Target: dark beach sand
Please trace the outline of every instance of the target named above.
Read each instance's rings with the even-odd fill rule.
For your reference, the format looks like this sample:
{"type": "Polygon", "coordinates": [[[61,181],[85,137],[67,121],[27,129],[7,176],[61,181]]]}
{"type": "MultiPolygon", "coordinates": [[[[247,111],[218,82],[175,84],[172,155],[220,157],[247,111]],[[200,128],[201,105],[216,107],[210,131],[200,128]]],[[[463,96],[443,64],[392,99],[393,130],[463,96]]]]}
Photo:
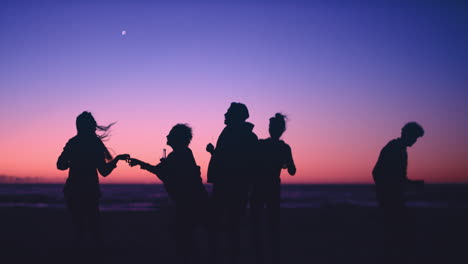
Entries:
{"type": "MultiPolygon", "coordinates": [[[[104,244],[100,249],[89,248],[79,252],[71,248],[72,227],[67,212],[62,210],[15,208],[2,208],[0,212],[0,263],[174,263],[174,242],[170,232],[170,214],[168,210],[157,212],[102,212],[104,244]]],[[[331,207],[318,209],[282,209],[282,263],[382,263],[383,241],[379,210],[374,208],[331,207]]],[[[417,225],[413,237],[413,256],[408,263],[468,263],[468,213],[466,209],[424,209],[411,209],[412,218],[417,225]]],[[[246,219],[243,228],[243,242],[241,263],[254,263],[254,256],[250,239],[250,225],[246,219]]]]}

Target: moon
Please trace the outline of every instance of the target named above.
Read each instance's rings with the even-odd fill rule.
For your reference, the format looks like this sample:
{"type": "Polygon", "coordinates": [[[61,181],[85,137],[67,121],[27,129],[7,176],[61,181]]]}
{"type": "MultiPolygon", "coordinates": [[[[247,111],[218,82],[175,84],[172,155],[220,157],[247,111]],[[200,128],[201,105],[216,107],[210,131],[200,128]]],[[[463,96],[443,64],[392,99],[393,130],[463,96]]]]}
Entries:
{"type": "Polygon", "coordinates": [[[128,33],[127,32],[126,30],[122,30],[121,33],[122,36],[124,36],[128,33]]]}

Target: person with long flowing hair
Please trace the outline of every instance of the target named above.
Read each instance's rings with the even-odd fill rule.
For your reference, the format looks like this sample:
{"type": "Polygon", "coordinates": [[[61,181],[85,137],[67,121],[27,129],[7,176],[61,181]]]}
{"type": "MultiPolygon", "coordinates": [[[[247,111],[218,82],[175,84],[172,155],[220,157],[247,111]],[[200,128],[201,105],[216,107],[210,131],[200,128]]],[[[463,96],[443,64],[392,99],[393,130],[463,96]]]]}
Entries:
{"type": "Polygon", "coordinates": [[[98,172],[105,177],[109,175],[116,167],[119,160],[127,160],[131,157],[127,154],[118,155],[113,159],[109,151],[103,142],[104,138],[108,137],[109,130],[113,124],[106,126],[99,126],[90,112],[84,111],[76,119],[77,135],[70,139],[66,144],[62,152],[57,161],[57,169],[70,171],[63,190],[67,207],[71,214],[76,233],[75,242],[79,245],[83,242],[84,236],[87,231],[91,232],[97,245],[101,243],[99,203],[101,193],[99,185],[98,172]],[[96,131],[102,131],[104,134],[97,134],[96,131]]]}

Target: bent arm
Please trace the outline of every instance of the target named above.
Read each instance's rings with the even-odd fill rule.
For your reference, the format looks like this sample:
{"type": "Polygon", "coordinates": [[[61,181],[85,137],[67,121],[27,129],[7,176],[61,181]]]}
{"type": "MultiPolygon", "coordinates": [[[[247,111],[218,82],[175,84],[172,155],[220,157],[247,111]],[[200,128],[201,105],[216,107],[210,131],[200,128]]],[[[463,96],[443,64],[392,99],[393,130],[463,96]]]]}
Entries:
{"type": "Polygon", "coordinates": [[[65,170],[69,169],[70,165],[70,150],[69,143],[67,143],[57,161],[56,166],[58,170],[65,170]]]}
{"type": "Polygon", "coordinates": [[[64,151],[59,157],[56,164],[58,170],[67,170],[70,166],[69,161],[66,156],[65,151],[64,151]]]}
{"type": "Polygon", "coordinates": [[[288,145],[288,153],[286,167],[287,165],[288,173],[292,176],[294,176],[296,172],[296,167],[292,156],[292,152],[290,147],[288,145]]]}
{"type": "Polygon", "coordinates": [[[113,160],[107,163],[105,163],[98,167],[98,170],[100,174],[104,177],[108,176],[116,167],[118,161],[117,159],[113,159],[113,160]]]}

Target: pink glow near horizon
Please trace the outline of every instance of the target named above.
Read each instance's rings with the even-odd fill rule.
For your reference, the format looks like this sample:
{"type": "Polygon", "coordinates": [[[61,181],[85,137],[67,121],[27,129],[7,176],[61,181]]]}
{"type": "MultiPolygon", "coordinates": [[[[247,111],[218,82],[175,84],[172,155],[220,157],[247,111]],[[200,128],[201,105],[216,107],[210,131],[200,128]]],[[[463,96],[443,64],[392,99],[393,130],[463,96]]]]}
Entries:
{"type": "MultiPolygon", "coordinates": [[[[380,150],[389,140],[398,136],[399,132],[398,122],[394,121],[394,131],[383,131],[378,127],[362,129],[356,126],[349,126],[345,132],[337,125],[343,121],[332,122],[333,117],[327,120],[327,116],[309,116],[296,111],[293,106],[290,111],[283,111],[289,115],[288,129],[283,138],[292,148],[298,171],[297,176],[291,177],[284,172],[282,178],[284,183],[371,183],[370,173],[380,150]]],[[[105,143],[115,154],[126,153],[151,163],[156,163],[161,156],[164,148],[171,151],[165,144],[165,137],[172,126],[178,122],[191,124],[195,133],[191,146],[197,161],[202,168],[203,179],[205,178],[209,155],[204,150],[206,143],[215,141],[223,128],[223,115],[230,101],[226,99],[225,104],[214,104],[209,107],[205,104],[193,105],[194,110],[183,112],[157,109],[169,109],[177,104],[167,105],[161,102],[155,101],[156,108],[151,113],[147,110],[142,112],[118,110],[118,107],[93,111],[93,107],[84,109],[92,110],[99,123],[105,124],[117,120],[110,139],[105,143]],[[117,113],[116,118],[110,118],[117,113]]],[[[67,172],[57,171],[55,167],[56,159],[67,140],[75,134],[74,118],[82,110],[74,109],[75,113],[70,110],[59,111],[64,115],[33,116],[11,124],[15,129],[4,134],[1,144],[4,150],[1,154],[1,174],[20,176],[44,177],[51,181],[60,182],[65,180],[67,172]],[[33,132],[27,127],[36,127],[33,132]]],[[[430,182],[466,182],[466,165],[464,153],[455,153],[462,150],[456,148],[456,139],[444,139],[437,137],[440,128],[426,123],[427,134],[409,149],[409,177],[424,179],[430,182]],[[438,145],[443,139],[446,145],[438,145]]],[[[101,178],[102,183],[155,183],[159,182],[155,176],[136,168],[130,168],[123,161],[109,178],[101,178]]],[[[251,103],[250,109],[251,115],[250,121],[256,124],[255,131],[260,138],[267,138],[268,119],[275,112],[274,107],[251,103]]],[[[148,109],[142,105],[141,109],[148,109]]]]}

